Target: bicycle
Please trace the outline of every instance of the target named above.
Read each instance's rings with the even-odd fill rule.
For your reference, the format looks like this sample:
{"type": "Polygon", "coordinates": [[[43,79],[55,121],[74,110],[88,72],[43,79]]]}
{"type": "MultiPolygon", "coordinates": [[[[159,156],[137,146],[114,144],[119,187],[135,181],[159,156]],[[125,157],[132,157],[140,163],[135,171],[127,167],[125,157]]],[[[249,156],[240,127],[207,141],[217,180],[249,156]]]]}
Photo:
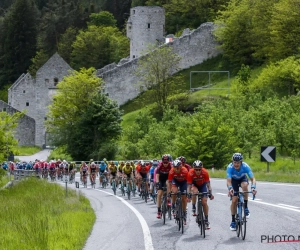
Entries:
{"type": "Polygon", "coordinates": [[[87,188],[87,174],[86,173],[82,173],[84,174],[82,175],[84,188],[87,188]]]}
{"type": "Polygon", "coordinates": [[[165,187],[163,187],[163,194],[162,199],[161,208],[163,219],[163,224],[165,224],[166,218],[166,214],[168,214],[168,218],[171,220],[172,219],[171,210],[171,206],[168,205],[168,201],[167,192],[166,194],[167,188],[165,187]]]}
{"type": "Polygon", "coordinates": [[[100,174],[102,178],[102,188],[106,188],[107,184],[107,179],[106,175],[102,173],[103,174],[100,174]]]}
{"type": "Polygon", "coordinates": [[[136,188],[135,179],[133,179],[132,182],[132,194],[134,198],[136,193],[136,188]]]}
{"type": "Polygon", "coordinates": [[[196,221],[200,230],[200,235],[203,235],[204,239],[205,237],[206,223],[205,218],[204,211],[202,203],[202,198],[209,193],[205,192],[202,192],[204,193],[193,194],[193,196],[197,196],[198,197],[197,206],[197,212],[196,221]]]}
{"type": "Polygon", "coordinates": [[[96,188],[95,187],[96,182],[95,184],[96,175],[95,177],[96,174],[95,173],[91,173],[91,182],[92,188],[96,188]]]}
{"type": "Polygon", "coordinates": [[[111,187],[114,193],[115,196],[116,194],[116,182],[115,177],[113,177],[111,185],[111,187]]]}
{"type": "Polygon", "coordinates": [[[152,191],[151,196],[153,200],[154,204],[156,204],[157,198],[157,193],[155,185],[153,185],[153,187],[152,191]]]}
{"type": "Polygon", "coordinates": [[[176,195],[175,210],[175,221],[178,225],[178,231],[182,230],[182,235],[184,231],[183,223],[184,225],[184,220],[186,219],[184,213],[182,206],[182,195],[187,193],[186,192],[186,191],[183,193],[179,191],[176,193],[171,193],[171,197],[172,195],[176,195]]]}
{"type": "Polygon", "coordinates": [[[120,188],[122,196],[125,196],[125,191],[124,178],[123,177],[119,177],[120,184],[120,188]]]}
{"type": "Polygon", "coordinates": [[[148,196],[148,192],[146,186],[147,184],[148,186],[147,181],[147,179],[145,178],[142,179],[141,188],[141,192],[140,194],[142,199],[144,199],[147,204],[148,196]]]}
{"type": "MultiPolygon", "coordinates": [[[[233,192],[238,195],[238,200],[235,218],[236,224],[236,230],[237,236],[238,238],[241,234],[242,240],[245,240],[246,234],[246,226],[247,220],[244,209],[244,194],[247,193],[253,193],[250,191],[245,192],[243,191],[233,192]]],[[[253,195],[253,200],[255,199],[255,195],[253,195]]],[[[232,198],[233,197],[230,197],[230,201],[232,198]]]]}
{"type": "Polygon", "coordinates": [[[131,190],[131,185],[130,178],[127,178],[126,181],[126,191],[128,198],[128,200],[130,200],[131,190]]]}

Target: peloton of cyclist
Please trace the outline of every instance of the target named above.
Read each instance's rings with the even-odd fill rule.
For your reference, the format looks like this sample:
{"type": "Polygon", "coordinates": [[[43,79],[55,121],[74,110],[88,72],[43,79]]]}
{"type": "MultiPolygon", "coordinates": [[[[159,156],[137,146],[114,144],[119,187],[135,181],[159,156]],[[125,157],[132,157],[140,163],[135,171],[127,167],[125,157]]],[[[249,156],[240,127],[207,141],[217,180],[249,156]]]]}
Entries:
{"type": "MultiPolygon", "coordinates": [[[[250,167],[247,163],[243,162],[243,157],[241,153],[234,153],[232,157],[232,161],[227,167],[227,187],[229,191],[229,195],[232,196],[231,211],[232,221],[230,225],[230,230],[235,231],[236,229],[236,224],[235,219],[236,209],[238,200],[239,184],[244,192],[248,192],[248,183],[249,185],[247,174],[250,179],[252,184],[251,189],[254,196],[256,193],[256,181],[250,167]]],[[[248,193],[244,193],[244,206],[246,218],[250,218],[250,213],[247,206],[248,200],[248,193]]]]}
{"type": "MultiPolygon", "coordinates": [[[[215,198],[212,194],[212,189],[210,184],[210,180],[208,171],[203,167],[203,163],[199,160],[197,160],[193,162],[193,168],[189,171],[187,179],[188,187],[188,193],[191,193],[196,194],[200,192],[200,193],[207,192],[202,199],[202,203],[205,217],[205,221],[206,229],[210,229],[210,224],[208,221],[208,214],[209,210],[207,202],[207,197],[208,195],[211,200],[215,198]]],[[[197,198],[195,194],[192,197],[192,210],[193,216],[196,216],[196,202],[197,198]]]]}
{"type": "Polygon", "coordinates": [[[170,158],[169,155],[166,154],[162,156],[162,160],[158,165],[158,167],[154,170],[156,170],[156,174],[155,178],[157,191],[157,207],[158,211],[157,214],[157,218],[160,219],[161,217],[161,205],[163,193],[163,188],[167,187],[169,173],[172,168],[172,163],[170,158]]]}
{"type": "MultiPolygon", "coordinates": [[[[176,160],[173,162],[173,166],[170,171],[168,177],[168,193],[172,192],[174,194],[178,192],[178,187],[182,195],[182,207],[184,211],[184,225],[186,225],[186,215],[187,199],[186,195],[187,191],[187,181],[188,171],[184,166],[183,168],[180,160],[176,160]]],[[[172,195],[172,203],[173,217],[174,215],[175,203],[176,199],[176,195],[172,195]]]]}

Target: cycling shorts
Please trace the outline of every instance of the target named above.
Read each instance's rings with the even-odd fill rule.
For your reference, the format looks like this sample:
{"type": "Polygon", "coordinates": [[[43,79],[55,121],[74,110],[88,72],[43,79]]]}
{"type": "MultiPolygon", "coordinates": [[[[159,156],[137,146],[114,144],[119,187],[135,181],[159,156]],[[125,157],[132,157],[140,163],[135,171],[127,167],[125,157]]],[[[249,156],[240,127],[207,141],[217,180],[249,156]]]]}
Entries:
{"type": "MultiPolygon", "coordinates": [[[[206,183],[203,184],[199,186],[193,184],[193,187],[196,188],[197,188],[200,193],[207,192],[208,192],[206,183]]],[[[207,197],[209,195],[205,194],[204,197],[207,197]]]]}
{"type": "Polygon", "coordinates": [[[239,188],[239,184],[240,186],[242,182],[246,182],[249,183],[247,178],[245,175],[244,177],[238,180],[234,179],[232,179],[232,185],[234,192],[234,196],[238,196],[239,188]]]}
{"type": "Polygon", "coordinates": [[[158,190],[163,190],[164,187],[166,187],[166,182],[168,179],[168,174],[159,174],[159,186],[158,190]]]}
{"type": "Polygon", "coordinates": [[[180,191],[181,193],[182,191],[182,193],[187,191],[187,183],[186,179],[185,181],[180,181],[182,182],[175,180],[177,179],[173,179],[172,181],[172,185],[178,187],[179,187],[180,191]]]}

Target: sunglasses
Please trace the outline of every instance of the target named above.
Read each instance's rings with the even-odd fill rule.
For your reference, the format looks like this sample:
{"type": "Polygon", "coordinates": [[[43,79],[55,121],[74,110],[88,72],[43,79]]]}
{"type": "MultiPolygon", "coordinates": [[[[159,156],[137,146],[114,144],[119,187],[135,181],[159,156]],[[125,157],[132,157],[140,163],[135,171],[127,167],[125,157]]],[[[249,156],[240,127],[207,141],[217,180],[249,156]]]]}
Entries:
{"type": "Polygon", "coordinates": [[[164,161],[163,164],[168,164],[169,162],[168,161],[164,161]]]}
{"type": "Polygon", "coordinates": [[[200,169],[193,169],[198,172],[202,170],[200,169]]]}

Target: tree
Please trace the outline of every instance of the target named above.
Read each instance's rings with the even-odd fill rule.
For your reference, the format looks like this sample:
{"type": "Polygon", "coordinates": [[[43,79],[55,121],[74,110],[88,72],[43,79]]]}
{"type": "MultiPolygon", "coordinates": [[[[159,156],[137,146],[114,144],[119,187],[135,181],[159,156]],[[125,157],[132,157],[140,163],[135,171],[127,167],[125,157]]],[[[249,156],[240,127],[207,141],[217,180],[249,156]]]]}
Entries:
{"type": "Polygon", "coordinates": [[[113,15],[110,12],[106,11],[102,11],[99,13],[92,13],[89,18],[90,18],[90,22],[88,22],[88,25],[103,26],[109,26],[116,27],[116,24],[117,22],[113,15]]]}
{"type": "Polygon", "coordinates": [[[44,50],[39,50],[41,51],[37,51],[35,57],[31,59],[32,63],[28,70],[28,71],[33,77],[37,74],[36,73],[40,67],[46,63],[49,58],[47,54],[46,54],[44,50]]]}
{"type": "Polygon", "coordinates": [[[49,106],[49,111],[47,115],[48,118],[46,123],[46,127],[51,136],[53,141],[56,146],[61,146],[66,145],[74,132],[75,125],[86,110],[89,104],[91,97],[97,92],[101,91],[103,83],[102,79],[97,77],[95,69],[93,68],[87,69],[83,68],[79,71],[73,71],[70,75],[66,77],[57,85],[58,91],[54,97],[52,105],[49,106]]]}
{"type": "Polygon", "coordinates": [[[69,27],[65,32],[66,33],[62,34],[58,45],[58,52],[59,54],[66,62],[70,64],[71,60],[71,56],[73,49],[71,45],[75,42],[78,31],[77,29],[73,27],[69,27]]]}
{"type": "Polygon", "coordinates": [[[15,81],[22,73],[26,72],[31,63],[30,60],[35,54],[36,49],[37,25],[37,19],[38,13],[33,1],[27,0],[16,0],[13,4],[5,16],[2,27],[0,43],[1,48],[0,51],[0,88],[15,81]]]}
{"type": "Polygon", "coordinates": [[[15,130],[18,124],[18,121],[24,114],[25,113],[17,112],[12,115],[7,114],[9,113],[4,112],[0,112],[0,161],[8,160],[7,159],[7,158],[12,151],[13,147],[17,145],[17,140],[14,139],[14,136],[15,130]]]}
{"type": "Polygon", "coordinates": [[[77,36],[76,41],[72,44],[73,50],[71,56],[71,66],[75,69],[85,66],[86,67],[90,67],[101,68],[113,62],[117,62],[121,59],[128,56],[129,52],[129,42],[128,38],[123,35],[117,28],[109,26],[108,27],[91,25],[85,31],[81,30],[77,36]]]}
{"type": "Polygon", "coordinates": [[[148,49],[148,53],[143,56],[139,59],[136,73],[140,78],[140,84],[148,89],[153,89],[153,98],[156,100],[159,110],[163,110],[167,103],[167,98],[171,91],[171,87],[177,79],[171,76],[179,70],[179,63],[181,58],[175,53],[173,52],[173,48],[170,46],[164,46],[157,48],[152,44],[148,49]]]}
{"type": "Polygon", "coordinates": [[[90,99],[84,113],[83,111],[80,118],[74,125],[75,129],[68,141],[67,150],[74,159],[89,159],[87,158],[100,159],[110,156],[112,160],[117,150],[117,145],[116,140],[120,136],[122,131],[121,122],[121,113],[116,102],[111,100],[105,95],[101,93],[95,93],[90,99]]]}

